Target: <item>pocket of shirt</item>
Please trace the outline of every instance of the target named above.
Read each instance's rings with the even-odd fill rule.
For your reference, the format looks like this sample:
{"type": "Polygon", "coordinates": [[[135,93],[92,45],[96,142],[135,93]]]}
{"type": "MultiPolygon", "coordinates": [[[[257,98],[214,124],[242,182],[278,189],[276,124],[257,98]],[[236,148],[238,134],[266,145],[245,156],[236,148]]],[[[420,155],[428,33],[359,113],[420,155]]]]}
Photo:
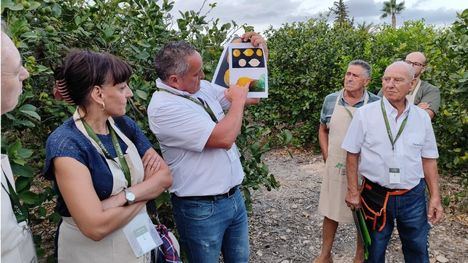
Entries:
{"type": "Polygon", "coordinates": [[[422,151],[424,144],[424,134],[411,133],[406,136],[405,137],[405,152],[407,156],[411,158],[420,159],[421,157],[422,151]]]}

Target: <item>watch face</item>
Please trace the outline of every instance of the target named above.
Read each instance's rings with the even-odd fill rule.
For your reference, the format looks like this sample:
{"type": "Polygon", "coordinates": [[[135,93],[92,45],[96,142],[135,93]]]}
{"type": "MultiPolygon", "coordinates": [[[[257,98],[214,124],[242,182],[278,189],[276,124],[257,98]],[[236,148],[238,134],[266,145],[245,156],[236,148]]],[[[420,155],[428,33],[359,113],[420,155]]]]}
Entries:
{"type": "Polygon", "coordinates": [[[130,192],[131,191],[126,191],[126,194],[125,194],[127,201],[131,202],[135,201],[135,197],[134,193],[130,192]]]}

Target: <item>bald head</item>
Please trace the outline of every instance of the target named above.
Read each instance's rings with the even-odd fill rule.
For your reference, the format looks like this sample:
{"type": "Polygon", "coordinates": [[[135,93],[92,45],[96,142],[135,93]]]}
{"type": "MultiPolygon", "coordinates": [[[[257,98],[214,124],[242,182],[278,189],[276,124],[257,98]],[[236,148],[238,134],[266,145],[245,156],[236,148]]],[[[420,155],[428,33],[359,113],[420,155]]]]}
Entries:
{"type": "Polygon", "coordinates": [[[383,93],[384,97],[386,97],[388,101],[394,105],[400,104],[405,102],[406,96],[415,82],[414,75],[415,71],[412,66],[402,61],[398,61],[393,63],[387,67],[382,78],[382,83],[383,93]]]}
{"type": "Polygon", "coordinates": [[[425,55],[421,52],[417,51],[419,52],[412,52],[407,55],[405,59],[405,62],[412,66],[414,68],[415,72],[415,78],[419,79],[421,75],[425,70],[426,62],[427,62],[426,59],[425,55]]]}
{"type": "Polygon", "coordinates": [[[397,71],[401,72],[407,76],[410,81],[414,78],[415,72],[414,68],[410,65],[409,64],[404,62],[405,61],[396,61],[388,66],[385,71],[385,73],[386,73],[391,70],[397,71]]]}
{"type": "MultiPolygon", "coordinates": [[[[9,59],[13,54],[11,54],[11,51],[13,51],[13,49],[17,51],[17,50],[12,41],[2,30],[1,35],[1,64],[2,68],[7,65],[6,64],[9,59]]],[[[3,69],[2,72],[3,74],[3,69]]]]}
{"type": "Polygon", "coordinates": [[[426,63],[426,58],[424,54],[424,53],[417,51],[418,52],[413,52],[409,53],[406,57],[406,60],[409,60],[414,62],[418,62],[424,64],[426,63]]]}
{"type": "Polygon", "coordinates": [[[11,39],[2,31],[1,34],[1,114],[6,113],[14,109],[18,102],[19,95],[22,93],[22,83],[29,75],[26,69],[22,66],[21,61],[20,55],[17,49],[11,39]]]}

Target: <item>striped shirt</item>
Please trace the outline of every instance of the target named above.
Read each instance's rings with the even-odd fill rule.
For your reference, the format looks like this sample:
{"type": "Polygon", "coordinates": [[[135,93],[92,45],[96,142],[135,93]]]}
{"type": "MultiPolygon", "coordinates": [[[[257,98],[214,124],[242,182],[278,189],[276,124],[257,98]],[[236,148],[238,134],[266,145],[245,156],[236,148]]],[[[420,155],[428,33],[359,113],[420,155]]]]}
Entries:
{"type": "MultiPolygon", "coordinates": [[[[337,97],[339,96],[340,98],[338,103],[343,106],[349,106],[347,102],[344,100],[343,95],[343,90],[341,90],[330,94],[325,97],[320,116],[320,123],[323,124],[327,124],[329,123],[335,107],[337,97]]],[[[366,91],[358,103],[357,103],[352,107],[358,108],[364,105],[364,102],[367,97],[368,99],[368,103],[369,103],[380,100],[380,97],[377,96],[366,90],[366,91]]]]}

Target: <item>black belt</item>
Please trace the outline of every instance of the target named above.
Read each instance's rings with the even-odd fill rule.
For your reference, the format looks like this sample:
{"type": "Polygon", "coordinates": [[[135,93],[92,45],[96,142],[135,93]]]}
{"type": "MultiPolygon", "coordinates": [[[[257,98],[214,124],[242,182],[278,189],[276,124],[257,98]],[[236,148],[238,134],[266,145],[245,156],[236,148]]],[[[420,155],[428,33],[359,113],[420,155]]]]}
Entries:
{"type": "Polygon", "coordinates": [[[391,189],[380,185],[371,181],[366,178],[364,181],[364,187],[366,187],[366,184],[369,185],[368,187],[367,185],[368,190],[374,191],[380,195],[385,196],[387,192],[394,193],[398,193],[396,194],[389,194],[392,195],[400,195],[405,193],[411,190],[412,189],[391,189]],[[402,194],[397,194],[400,193],[402,194]]]}
{"type": "Polygon", "coordinates": [[[239,185],[232,187],[227,193],[215,195],[203,196],[190,196],[180,197],[174,194],[172,195],[175,197],[181,199],[189,200],[193,200],[198,201],[196,200],[214,201],[222,199],[228,198],[234,195],[239,188],[239,185]]]}

